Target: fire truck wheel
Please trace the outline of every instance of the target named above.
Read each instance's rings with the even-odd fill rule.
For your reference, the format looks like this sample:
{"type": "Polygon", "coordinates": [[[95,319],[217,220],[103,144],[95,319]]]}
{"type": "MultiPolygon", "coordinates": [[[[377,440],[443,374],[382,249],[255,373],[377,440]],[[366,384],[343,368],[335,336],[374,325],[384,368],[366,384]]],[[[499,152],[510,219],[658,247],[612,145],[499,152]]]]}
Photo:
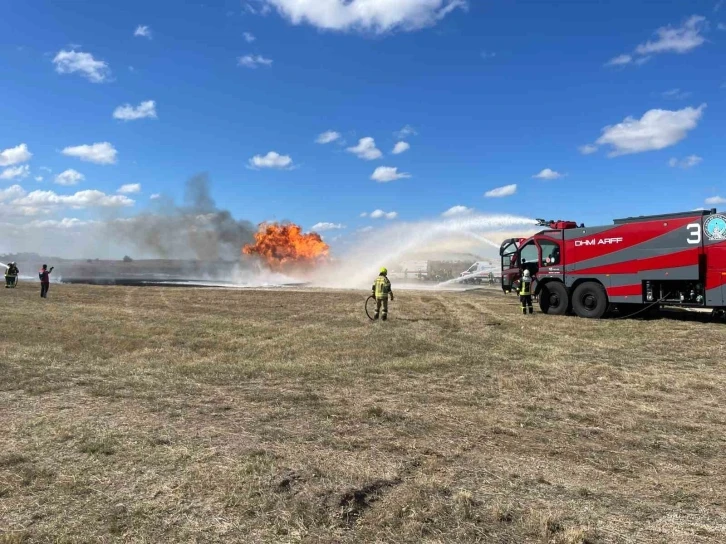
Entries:
{"type": "Polygon", "coordinates": [[[579,285],[574,291],[572,303],[575,314],[583,318],[590,318],[599,319],[604,315],[608,307],[608,297],[605,289],[601,284],[594,282],[586,282],[579,285]]]}
{"type": "Polygon", "coordinates": [[[539,305],[543,313],[551,315],[565,315],[569,308],[569,295],[564,285],[559,282],[551,282],[543,287],[539,295],[539,305]]]}

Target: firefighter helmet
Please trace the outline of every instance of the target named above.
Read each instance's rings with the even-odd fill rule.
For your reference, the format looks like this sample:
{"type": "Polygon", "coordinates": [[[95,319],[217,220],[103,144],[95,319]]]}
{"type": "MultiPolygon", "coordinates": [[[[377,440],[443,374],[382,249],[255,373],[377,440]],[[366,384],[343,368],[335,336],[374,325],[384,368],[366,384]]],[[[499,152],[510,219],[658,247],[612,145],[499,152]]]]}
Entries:
{"type": "Polygon", "coordinates": [[[380,271],[380,274],[385,276],[386,274],[387,276],[388,271],[386,267],[382,267],[380,271]]]}
{"type": "Polygon", "coordinates": [[[523,273],[523,275],[525,278],[529,278],[531,274],[529,270],[527,269],[525,269],[523,273]]]}

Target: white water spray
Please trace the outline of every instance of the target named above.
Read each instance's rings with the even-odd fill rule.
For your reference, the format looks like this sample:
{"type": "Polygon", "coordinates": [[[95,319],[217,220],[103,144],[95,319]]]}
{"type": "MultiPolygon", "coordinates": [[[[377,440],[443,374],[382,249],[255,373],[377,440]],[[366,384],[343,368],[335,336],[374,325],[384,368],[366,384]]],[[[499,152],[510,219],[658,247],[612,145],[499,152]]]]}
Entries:
{"type": "Polygon", "coordinates": [[[447,255],[467,253],[483,253],[498,259],[498,250],[503,239],[532,232],[536,221],[530,218],[508,215],[473,215],[460,218],[397,224],[378,230],[359,234],[355,247],[342,255],[330,266],[320,270],[313,277],[313,283],[320,286],[346,288],[364,288],[369,286],[382,266],[391,267],[414,255],[419,258],[440,259],[447,255]]]}
{"type": "Polygon", "coordinates": [[[478,241],[488,246],[499,249],[501,245],[496,243],[490,239],[478,234],[474,232],[467,232],[463,233],[478,241]]]}

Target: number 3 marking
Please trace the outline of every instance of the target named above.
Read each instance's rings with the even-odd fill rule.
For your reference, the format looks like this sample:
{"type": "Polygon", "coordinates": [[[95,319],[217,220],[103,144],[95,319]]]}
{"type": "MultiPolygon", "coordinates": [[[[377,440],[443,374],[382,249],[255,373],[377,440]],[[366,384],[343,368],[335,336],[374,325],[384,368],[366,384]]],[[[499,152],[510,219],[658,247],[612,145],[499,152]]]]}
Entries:
{"type": "Polygon", "coordinates": [[[692,245],[701,244],[701,226],[697,223],[687,225],[687,229],[689,232],[689,236],[687,239],[687,243],[692,245]]]}

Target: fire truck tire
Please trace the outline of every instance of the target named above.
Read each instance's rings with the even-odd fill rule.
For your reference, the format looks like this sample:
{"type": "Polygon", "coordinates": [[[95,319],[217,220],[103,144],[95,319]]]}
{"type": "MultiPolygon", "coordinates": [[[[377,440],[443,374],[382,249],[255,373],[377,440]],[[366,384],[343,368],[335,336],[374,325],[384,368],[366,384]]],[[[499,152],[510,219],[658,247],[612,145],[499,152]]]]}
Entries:
{"type": "Polygon", "coordinates": [[[568,291],[562,283],[558,282],[552,282],[544,285],[539,295],[539,305],[543,313],[551,315],[565,315],[569,308],[570,303],[568,291]]]}
{"type": "Polygon", "coordinates": [[[594,282],[586,282],[579,285],[574,291],[572,302],[573,309],[576,315],[582,318],[600,319],[606,313],[609,304],[607,294],[605,289],[600,283],[594,282]]]}

